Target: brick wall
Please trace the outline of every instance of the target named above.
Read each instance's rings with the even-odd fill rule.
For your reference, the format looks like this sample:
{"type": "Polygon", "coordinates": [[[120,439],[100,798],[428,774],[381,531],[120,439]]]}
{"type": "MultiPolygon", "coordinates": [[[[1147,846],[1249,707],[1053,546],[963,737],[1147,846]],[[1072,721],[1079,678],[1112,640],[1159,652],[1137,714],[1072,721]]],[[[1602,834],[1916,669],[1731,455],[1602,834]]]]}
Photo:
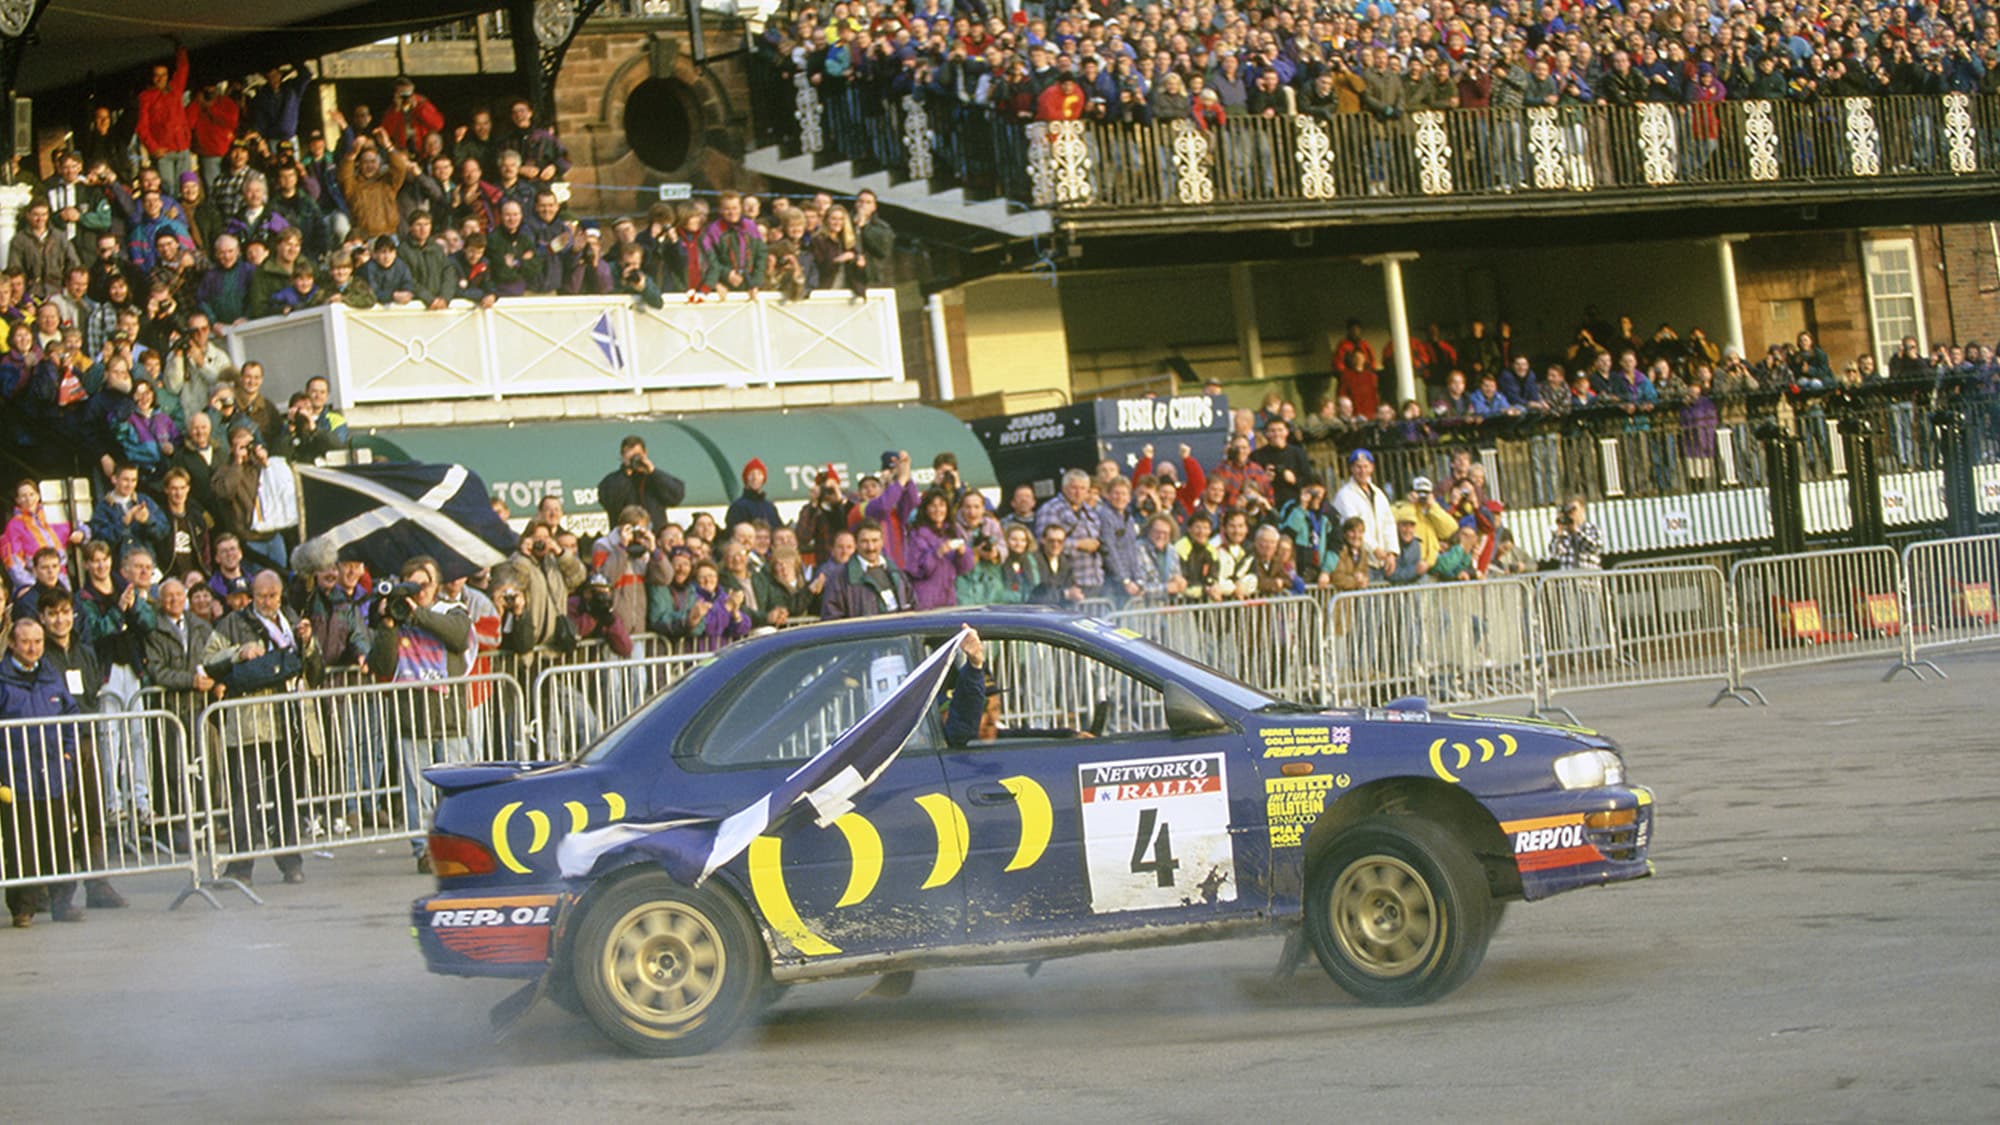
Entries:
{"type": "Polygon", "coordinates": [[[2000,269],[1996,265],[1991,224],[1962,224],[1934,228],[1938,233],[1941,269],[1932,278],[1941,275],[1942,285],[1926,285],[1927,295],[1942,288],[1941,296],[1931,298],[1934,304],[1949,312],[1950,332],[1945,338],[1956,342],[1977,341],[1991,346],[2000,336],[2000,269]]]}
{"type": "Polygon", "coordinates": [[[1735,259],[1746,348],[1753,362],[1772,343],[1789,342],[1786,328],[1771,323],[1771,302],[1808,300],[1820,343],[1836,365],[1870,347],[1870,328],[1857,232],[1845,231],[1756,236],[1735,244],[1735,259]]]}

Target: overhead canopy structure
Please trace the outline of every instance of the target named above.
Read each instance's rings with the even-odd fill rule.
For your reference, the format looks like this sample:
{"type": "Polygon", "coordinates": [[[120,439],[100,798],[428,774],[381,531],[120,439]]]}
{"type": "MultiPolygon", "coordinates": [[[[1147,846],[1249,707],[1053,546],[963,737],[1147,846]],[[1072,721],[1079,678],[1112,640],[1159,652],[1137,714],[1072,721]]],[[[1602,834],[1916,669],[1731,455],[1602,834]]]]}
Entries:
{"type": "Polygon", "coordinates": [[[324,54],[508,6],[507,0],[276,0],[254,5],[235,0],[54,0],[39,14],[27,49],[21,55],[15,88],[29,96],[83,88],[98,78],[121,88],[102,92],[124,94],[133,70],[171,59],[172,47],[165,37],[176,34],[188,48],[196,75],[241,75],[271,63],[324,54]]]}
{"type": "Polygon", "coordinates": [[[619,444],[627,434],[643,437],[653,463],[687,483],[685,508],[721,510],[741,491],[741,468],[754,457],[766,463],[768,497],[786,509],[810,498],[817,474],[831,464],[849,489],[861,475],[877,471],[883,451],[908,450],[922,480],[936,452],[955,452],[967,486],[990,489],[998,483],[985,449],[965,424],[943,410],[911,404],[782,411],[739,412],[651,419],[538,422],[375,431],[356,439],[379,458],[461,463],[476,471],[518,517],[546,495],[561,495],[569,512],[595,512],[597,483],[617,466],[619,444]]]}

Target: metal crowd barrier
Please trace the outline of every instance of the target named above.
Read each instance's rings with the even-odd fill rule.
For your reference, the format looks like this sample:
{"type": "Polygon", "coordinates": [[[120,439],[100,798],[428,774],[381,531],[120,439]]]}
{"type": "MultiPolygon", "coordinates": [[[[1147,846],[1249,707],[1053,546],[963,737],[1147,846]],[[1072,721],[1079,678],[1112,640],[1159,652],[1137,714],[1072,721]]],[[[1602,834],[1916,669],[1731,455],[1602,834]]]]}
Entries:
{"type": "Polygon", "coordinates": [[[1722,571],[1712,566],[1658,566],[1604,571],[1555,571],[1535,575],[1536,666],[1539,680],[1538,711],[1569,712],[1550,703],[1557,693],[1695,681],[1720,680],[1723,695],[1747,702],[1738,690],[1730,621],[1733,608],[1722,571]]]}
{"type": "Polygon", "coordinates": [[[200,717],[198,743],[207,781],[204,829],[207,853],[227,884],[227,865],[307,851],[414,838],[422,834],[436,797],[419,772],[432,763],[520,760],[529,756],[523,692],[510,675],[490,673],[436,681],[346,685],[293,692],[228,698],[208,704],[200,717]]]}
{"type": "Polygon", "coordinates": [[[1129,610],[1111,614],[1105,619],[1131,629],[1155,643],[1280,698],[1301,702],[1323,702],[1330,693],[1324,654],[1325,618],[1318,601],[1308,595],[1129,610]]]}
{"type": "Polygon", "coordinates": [[[1729,582],[1736,608],[1734,641],[1740,656],[1739,673],[1880,655],[1902,658],[1907,631],[1899,557],[1888,547],[1865,547],[1740,560],[1730,570],[1729,582]]]}
{"type": "Polygon", "coordinates": [[[1933,663],[1918,660],[1919,651],[2000,639],[2000,563],[2000,535],[1990,534],[1913,543],[1906,547],[1900,557],[1905,578],[1907,630],[1903,661],[1913,669],[1920,664],[1940,672],[1933,663]]]}
{"type": "Polygon", "coordinates": [[[714,658],[712,654],[685,654],[563,665],[541,669],[535,676],[531,696],[535,715],[532,732],[539,760],[571,760],[600,736],[699,666],[714,658]]]}
{"type": "Polygon", "coordinates": [[[1333,593],[1326,608],[1326,659],[1334,702],[1342,706],[1379,706],[1405,696],[1422,696],[1439,705],[1539,698],[1533,655],[1532,617],[1535,601],[1533,588],[1524,579],[1510,578],[1472,582],[1428,583],[1333,593]]]}
{"type": "MultiPolygon", "coordinates": [[[[185,826],[195,821],[196,772],[186,728],[176,715],[157,708],[118,713],[0,721],[0,783],[9,789],[8,800],[0,805],[0,886],[8,889],[164,871],[186,871],[191,889],[199,884],[198,855],[185,826]]],[[[86,900],[80,894],[73,903],[80,909],[86,900]]]]}

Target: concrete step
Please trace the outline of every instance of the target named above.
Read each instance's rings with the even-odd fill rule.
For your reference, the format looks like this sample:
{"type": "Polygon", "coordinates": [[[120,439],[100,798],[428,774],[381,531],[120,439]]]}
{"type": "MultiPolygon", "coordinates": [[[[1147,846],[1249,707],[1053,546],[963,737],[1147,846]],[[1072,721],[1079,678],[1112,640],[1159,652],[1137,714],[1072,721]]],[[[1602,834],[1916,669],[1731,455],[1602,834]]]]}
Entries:
{"type": "Polygon", "coordinates": [[[743,161],[745,168],[763,175],[805,183],[835,194],[850,196],[865,188],[873,191],[885,205],[1018,238],[1028,238],[1049,233],[1052,228],[1051,216],[1044,210],[1020,210],[1004,200],[969,201],[958,188],[934,192],[918,182],[896,183],[887,172],[858,173],[848,161],[817,168],[812,155],[786,156],[773,145],[748,152],[743,161]]]}

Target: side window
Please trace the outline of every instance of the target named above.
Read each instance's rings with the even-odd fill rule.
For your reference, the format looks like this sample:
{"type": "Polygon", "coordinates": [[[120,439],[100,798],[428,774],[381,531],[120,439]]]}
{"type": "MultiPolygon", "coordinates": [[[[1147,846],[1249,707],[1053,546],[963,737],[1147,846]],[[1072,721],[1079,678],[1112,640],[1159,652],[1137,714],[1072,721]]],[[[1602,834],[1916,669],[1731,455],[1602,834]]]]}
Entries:
{"type": "MultiPolygon", "coordinates": [[[[755,670],[718,712],[699,723],[697,760],[709,766],[730,767],[802,762],[818,754],[867,713],[875,702],[899,685],[915,665],[907,638],[888,637],[800,648],[784,654],[755,670]]],[[[926,722],[905,748],[905,752],[934,750],[933,724],[926,722]]]]}
{"type": "Polygon", "coordinates": [[[1002,637],[986,639],[988,670],[1003,691],[1000,720],[1004,730],[1092,731],[1102,710],[1101,739],[1167,733],[1162,692],[1158,688],[1114,666],[1078,650],[1038,638],[1002,637]]]}

